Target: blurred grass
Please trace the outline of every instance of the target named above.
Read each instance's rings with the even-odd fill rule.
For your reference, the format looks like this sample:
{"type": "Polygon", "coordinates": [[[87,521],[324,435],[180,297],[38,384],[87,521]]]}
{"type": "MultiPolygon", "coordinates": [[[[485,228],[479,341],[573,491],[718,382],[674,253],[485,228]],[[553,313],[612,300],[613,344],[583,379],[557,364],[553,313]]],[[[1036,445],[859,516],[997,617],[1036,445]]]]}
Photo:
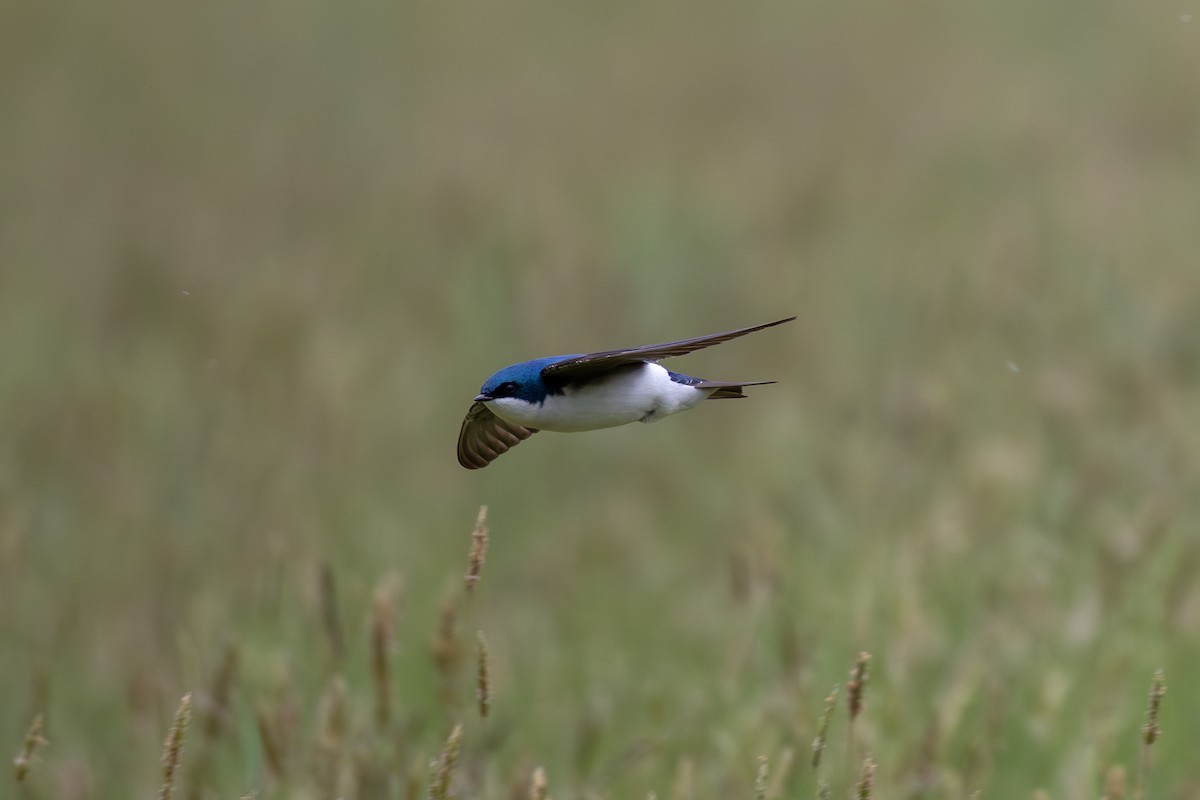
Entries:
{"type": "Polygon", "coordinates": [[[1200,480],[1200,195],[1200,28],[1170,3],[630,5],[367,3],[11,3],[0,10],[0,606],[0,752],[17,753],[33,715],[45,711],[47,740],[24,791],[35,797],[149,796],[160,776],[156,756],[181,694],[210,686],[229,642],[241,657],[229,728],[217,741],[206,796],[321,796],[306,769],[332,664],[320,625],[319,566],[335,574],[348,643],[344,672],[355,730],[372,725],[367,633],[375,587],[395,585],[394,729],[367,738],[355,795],[401,795],[412,765],[425,766],[461,718],[470,786],[492,797],[540,763],[556,796],[665,794],[691,763],[698,797],[750,794],[759,754],[799,753],[788,796],[812,793],[806,755],[825,696],[862,648],[875,654],[861,737],[878,762],[878,794],[1094,797],[1110,764],[1134,765],[1148,677],[1162,666],[1169,681],[1152,794],[1184,798],[1200,790],[1188,745],[1197,738],[1200,480]],[[666,340],[793,314],[800,323],[689,360],[688,370],[718,378],[779,379],[741,406],[705,408],[655,427],[537,438],[478,475],[454,464],[453,439],[472,392],[495,367],[528,357],[666,340]],[[463,573],[474,511],[491,506],[492,548],[474,606],[458,624],[468,662],[476,626],[487,634],[494,679],[493,718],[483,731],[471,717],[472,666],[463,666],[461,708],[444,707],[429,649],[442,599],[463,573]],[[272,778],[255,725],[262,712],[290,732],[292,777],[272,778]]]}

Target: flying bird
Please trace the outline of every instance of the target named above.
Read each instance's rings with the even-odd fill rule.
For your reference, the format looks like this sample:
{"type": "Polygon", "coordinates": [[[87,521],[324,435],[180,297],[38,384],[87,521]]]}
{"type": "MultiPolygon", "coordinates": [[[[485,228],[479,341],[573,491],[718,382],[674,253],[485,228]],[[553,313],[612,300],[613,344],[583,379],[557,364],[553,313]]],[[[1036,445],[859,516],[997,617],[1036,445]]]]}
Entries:
{"type": "Polygon", "coordinates": [[[591,353],[544,357],[507,366],[487,379],[462,423],[457,446],[458,462],[467,469],[482,468],[539,430],[574,432],[614,427],[637,421],[650,422],[693,407],[706,399],[742,398],[745,386],[769,384],[775,381],[713,381],[672,372],[656,363],[660,360],[686,354],[794,320],[796,316],[731,331],[660,344],[591,353]]]}

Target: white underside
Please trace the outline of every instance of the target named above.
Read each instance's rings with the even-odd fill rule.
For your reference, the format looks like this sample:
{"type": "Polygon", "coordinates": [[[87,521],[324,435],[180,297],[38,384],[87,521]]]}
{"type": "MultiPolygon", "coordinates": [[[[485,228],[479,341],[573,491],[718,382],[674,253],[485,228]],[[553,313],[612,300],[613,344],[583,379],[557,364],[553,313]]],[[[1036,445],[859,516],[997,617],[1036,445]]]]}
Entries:
{"type": "Polygon", "coordinates": [[[672,381],[666,369],[655,363],[646,363],[639,369],[622,370],[578,389],[567,389],[561,394],[549,395],[541,405],[532,404],[516,398],[503,398],[489,401],[485,404],[500,418],[512,423],[548,431],[573,432],[613,427],[638,421],[652,422],[671,414],[691,408],[711,395],[715,389],[699,389],[672,381]]]}

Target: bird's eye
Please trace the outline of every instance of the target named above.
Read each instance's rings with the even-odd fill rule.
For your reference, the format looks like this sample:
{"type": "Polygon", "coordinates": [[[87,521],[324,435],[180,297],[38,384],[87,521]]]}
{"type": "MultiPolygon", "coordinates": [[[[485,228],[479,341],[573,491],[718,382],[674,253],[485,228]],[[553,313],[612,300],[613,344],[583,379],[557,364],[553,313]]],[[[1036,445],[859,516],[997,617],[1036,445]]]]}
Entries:
{"type": "Polygon", "coordinates": [[[516,383],[509,381],[501,384],[497,389],[498,393],[506,395],[513,393],[517,387],[516,383]]]}

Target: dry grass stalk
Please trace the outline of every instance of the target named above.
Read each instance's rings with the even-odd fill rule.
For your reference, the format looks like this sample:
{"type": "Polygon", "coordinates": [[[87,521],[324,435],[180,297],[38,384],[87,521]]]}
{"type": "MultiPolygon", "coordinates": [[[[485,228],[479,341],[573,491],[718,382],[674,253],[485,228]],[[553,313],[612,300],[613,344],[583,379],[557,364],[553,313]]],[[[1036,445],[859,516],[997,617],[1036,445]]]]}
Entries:
{"type": "Polygon", "coordinates": [[[236,682],[239,664],[239,654],[237,648],[232,642],[225,647],[220,664],[214,677],[209,697],[210,706],[206,715],[203,733],[206,740],[213,741],[218,737],[224,727],[230,723],[232,714],[232,693],[236,682]]]}
{"type": "Polygon", "coordinates": [[[391,591],[387,585],[382,585],[377,589],[374,598],[370,631],[370,654],[371,672],[376,696],[375,717],[379,726],[384,727],[389,723],[391,714],[391,692],[389,662],[389,653],[392,636],[391,591]]]}
{"type": "Polygon", "coordinates": [[[548,800],[548,786],[546,774],[543,767],[539,766],[534,769],[530,785],[529,796],[530,800],[548,800]]]}
{"type": "Polygon", "coordinates": [[[343,661],[345,653],[345,640],[337,600],[335,579],[331,565],[327,562],[321,562],[319,576],[319,595],[323,627],[325,632],[334,665],[340,665],[343,661]]]}
{"type": "Polygon", "coordinates": [[[690,758],[682,757],[678,763],[675,778],[669,796],[671,800],[692,800],[694,793],[694,763],[690,758]]]}
{"type": "Polygon", "coordinates": [[[37,713],[34,718],[25,736],[21,749],[13,760],[16,780],[19,782],[25,780],[37,751],[41,747],[49,744],[43,735],[44,731],[44,717],[43,713],[37,713]]]}
{"type": "Polygon", "coordinates": [[[835,708],[839,688],[836,684],[825,699],[825,707],[819,722],[817,734],[813,741],[812,746],[813,753],[812,764],[814,771],[819,768],[821,758],[826,746],[828,731],[835,708]]]}
{"type": "Polygon", "coordinates": [[[426,777],[429,763],[423,754],[417,754],[411,762],[405,776],[403,796],[405,800],[417,800],[421,797],[423,789],[427,788],[426,777]]]}
{"type": "Polygon", "coordinates": [[[270,716],[264,706],[260,704],[256,709],[256,723],[264,760],[270,772],[278,779],[282,779],[285,773],[284,748],[280,733],[275,728],[272,724],[270,716]]]}
{"type": "Polygon", "coordinates": [[[341,794],[338,790],[344,755],[346,751],[348,723],[346,704],[346,683],[340,675],[334,675],[320,701],[320,732],[317,744],[317,757],[315,767],[317,781],[323,795],[329,797],[335,797],[341,794]]]}
{"type": "Polygon", "coordinates": [[[781,752],[772,775],[766,794],[767,800],[776,800],[784,796],[784,788],[791,771],[794,762],[795,752],[792,748],[788,747],[781,752]]]}
{"type": "Polygon", "coordinates": [[[487,526],[487,517],[488,509],[487,505],[481,505],[472,534],[472,541],[469,553],[469,564],[465,579],[467,594],[471,595],[481,575],[482,569],[486,559],[486,553],[489,541],[489,530],[487,526]]]}
{"type": "Polygon", "coordinates": [[[1141,729],[1142,741],[1136,786],[1134,795],[1137,800],[1144,798],[1151,764],[1153,744],[1163,735],[1159,722],[1162,701],[1166,691],[1164,671],[1160,669],[1154,673],[1149,694],[1146,720],[1141,729]]]}
{"type": "Polygon", "coordinates": [[[860,777],[857,786],[857,796],[858,800],[870,800],[873,796],[873,787],[876,764],[874,760],[871,756],[867,756],[863,763],[860,777]]]}
{"type": "Polygon", "coordinates": [[[438,625],[431,647],[434,660],[441,679],[441,701],[448,707],[456,705],[457,695],[454,689],[456,676],[461,659],[461,650],[457,636],[458,606],[459,595],[456,591],[447,594],[440,608],[438,625]]]}
{"type": "Polygon", "coordinates": [[[867,678],[867,665],[870,659],[870,654],[864,651],[859,653],[850,674],[850,679],[846,684],[849,715],[852,722],[858,717],[865,707],[864,697],[867,678]]]}
{"type": "Polygon", "coordinates": [[[491,689],[489,654],[486,639],[481,631],[477,631],[478,673],[477,671],[476,693],[477,703],[480,716],[485,719],[489,716],[491,689]]]}
{"type": "Polygon", "coordinates": [[[1144,745],[1153,745],[1161,735],[1161,729],[1159,725],[1159,718],[1161,707],[1161,703],[1166,691],[1163,672],[1161,669],[1156,672],[1152,681],[1145,723],[1142,728],[1144,745]]]}
{"type": "Polygon", "coordinates": [[[758,767],[755,781],[754,796],[755,800],[766,800],[768,785],[769,770],[768,757],[761,754],[758,758],[758,767]]]}
{"type": "Polygon", "coordinates": [[[236,646],[230,641],[225,648],[211,686],[206,695],[202,695],[199,707],[202,717],[201,748],[191,769],[192,780],[189,796],[194,800],[198,800],[202,795],[212,772],[212,762],[214,747],[223,730],[230,725],[232,717],[232,695],[238,672],[239,654],[236,646]]]}
{"type": "Polygon", "coordinates": [[[461,742],[463,727],[461,723],[456,725],[449,736],[441,753],[434,764],[434,775],[430,786],[429,797],[433,800],[446,800],[449,796],[449,791],[454,769],[457,763],[461,748],[461,742]]]}
{"type": "Polygon", "coordinates": [[[870,653],[861,650],[850,672],[850,678],[846,684],[847,704],[849,719],[847,730],[847,764],[850,769],[850,778],[852,782],[854,765],[858,759],[858,744],[855,733],[856,727],[856,720],[865,708],[865,693],[867,678],[867,666],[870,659],[870,653]]]}
{"type": "Polygon", "coordinates": [[[170,800],[173,794],[183,751],[183,745],[185,733],[191,718],[191,693],[187,693],[182,697],[171,727],[165,740],[162,759],[164,780],[158,796],[160,800],[170,800]]]}
{"type": "Polygon", "coordinates": [[[322,721],[321,732],[323,744],[340,749],[345,743],[348,725],[346,702],[347,690],[345,680],[338,674],[332,678],[321,700],[320,716],[322,721]]]}
{"type": "Polygon", "coordinates": [[[528,757],[521,757],[513,762],[508,772],[507,790],[501,795],[507,800],[528,800],[531,785],[532,763],[528,757]]]}
{"type": "Polygon", "coordinates": [[[1114,765],[1107,772],[1105,778],[1102,800],[1124,800],[1126,790],[1127,776],[1125,768],[1119,765],[1114,765]]]}

